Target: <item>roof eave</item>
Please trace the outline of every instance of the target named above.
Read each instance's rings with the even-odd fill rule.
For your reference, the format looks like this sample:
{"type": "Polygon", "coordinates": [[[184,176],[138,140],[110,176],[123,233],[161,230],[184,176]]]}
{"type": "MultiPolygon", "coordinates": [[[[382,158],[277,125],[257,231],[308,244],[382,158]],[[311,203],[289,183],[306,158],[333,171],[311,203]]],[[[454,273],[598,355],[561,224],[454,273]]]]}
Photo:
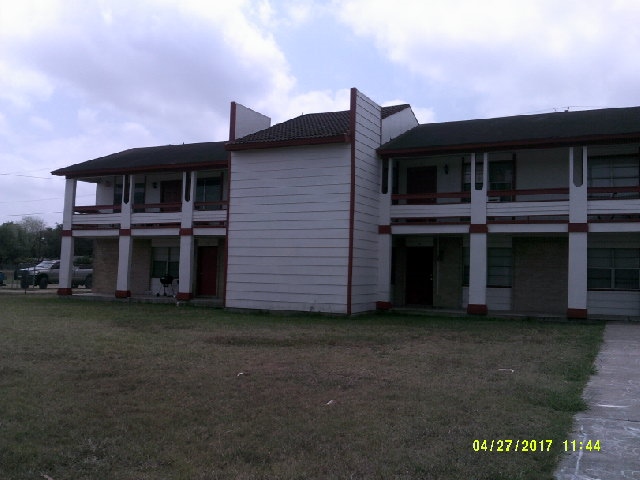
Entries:
{"type": "Polygon", "coordinates": [[[229,143],[224,146],[229,151],[235,151],[261,149],[280,148],[284,147],[297,146],[322,145],[325,144],[350,143],[351,140],[349,134],[341,134],[337,135],[324,137],[300,138],[290,140],[274,141],[249,142],[245,143],[229,143]]]}
{"type": "Polygon", "coordinates": [[[415,156],[453,153],[494,151],[517,148],[547,148],[567,146],[576,146],[586,144],[600,144],[615,141],[629,142],[630,141],[640,141],[640,132],[621,134],[609,135],[593,135],[565,138],[527,139],[501,142],[447,145],[437,145],[425,147],[415,147],[388,149],[378,149],[378,154],[383,158],[402,156],[415,156]]]}
{"type": "Polygon", "coordinates": [[[148,173],[174,171],[189,171],[228,168],[229,160],[217,161],[204,163],[182,164],[176,164],[158,165],[146,167],[126,168],[100,168],[92,170],[71,170],[67,168],[59,169],[51,172],[52,175],[61,176],[68,178],[77,178],[127,174],[148,173]]]}

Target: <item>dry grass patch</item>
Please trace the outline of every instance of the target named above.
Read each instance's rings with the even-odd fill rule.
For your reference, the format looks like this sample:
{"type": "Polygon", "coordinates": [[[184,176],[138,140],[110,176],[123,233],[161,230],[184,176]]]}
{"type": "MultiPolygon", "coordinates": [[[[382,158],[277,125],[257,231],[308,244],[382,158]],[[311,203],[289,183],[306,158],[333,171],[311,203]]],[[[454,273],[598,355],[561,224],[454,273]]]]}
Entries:
{"type": "Polygon", "coordinates": [[[0,478],[109,479],[300,479],[320,478],[387,479],[550,479],[574,412],[584,407],[580,394],[588,377],[602,337],[602,325],[522,321],[428,318],[386,315],[349,318],[233,314],[215,310],[156,305],[97,303],[4,295],[0,327],[0,478]],[[473,452],[473,439],[553,439],[555,448],[545,453],[497,453],[473,452]]]}

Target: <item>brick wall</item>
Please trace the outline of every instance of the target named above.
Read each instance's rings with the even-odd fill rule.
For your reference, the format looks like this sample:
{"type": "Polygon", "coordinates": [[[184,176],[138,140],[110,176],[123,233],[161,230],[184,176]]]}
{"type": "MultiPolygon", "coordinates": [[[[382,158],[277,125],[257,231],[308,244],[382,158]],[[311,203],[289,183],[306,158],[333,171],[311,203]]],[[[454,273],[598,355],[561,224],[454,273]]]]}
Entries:
{"type": "Polygon", "coordinates": [[[518,312],[566,314],[567,306],[568,284],[568,238],[522,238],[514,237],[513,242],[514,268],[513,273],[513,309],[518,312]]]}
{"type": "Polygon", "coordinates": [[[142,295],[149,294],[151,289],[150,284],[152,256],[151,240],[133,240],[131,267],[130,276],[131,281],[130,288],[132,295],[142,295]]]}
{"type": "Polygon", "coordinates": [[[451,237],[441,237],[438,242],[438,250],[436,254],[436,260],[437,270],[434,274],[436,283],[434,286],[434,306],[449,308],[461,308],[462,302],[462,286],[463,280],[462,276],[463,266],[462,239],[451,237]]]}
{"type": "MultiPolygon", "coordinates": [[[[94,270],[93,283],[93,292],[108,295],[114,295],[116,290],[119,249],[119,240],[114,238],[94,240],[94,257],[93,266],[94,270]]],[[[130,288],[132,295],[144,295],[150,291],[151,260],[151,242],[147,240],[134,240],[133,244],[130,277],[131,281],[130,288]]]]}
{"type": "Polygon", "coordinates": [[[93,276],[93,291],[94,293],[115,295],[117,277],[118,247],[118,239],[109,238],[107,239],[98,239],[94,241],[93,276]]]}

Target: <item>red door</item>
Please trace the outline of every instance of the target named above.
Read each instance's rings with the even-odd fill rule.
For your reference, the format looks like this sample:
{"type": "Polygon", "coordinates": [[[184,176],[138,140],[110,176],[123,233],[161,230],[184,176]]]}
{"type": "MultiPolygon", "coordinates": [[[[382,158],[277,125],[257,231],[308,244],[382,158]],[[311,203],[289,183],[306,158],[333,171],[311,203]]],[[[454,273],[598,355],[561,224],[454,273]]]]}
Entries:
{"type": "Polygon", "coordinates": [[[407,247],[406,266],[406,296],[405,300],[407,305],[433,305],[433,247],[407,247]]]}
{"type": "Polygon", "coordinates": [[[215,296],[217,295],[218,252],[218,246],[204,246],[198,248],[197,275],[197,283],[196,287],[198,295],[215,296]]]}

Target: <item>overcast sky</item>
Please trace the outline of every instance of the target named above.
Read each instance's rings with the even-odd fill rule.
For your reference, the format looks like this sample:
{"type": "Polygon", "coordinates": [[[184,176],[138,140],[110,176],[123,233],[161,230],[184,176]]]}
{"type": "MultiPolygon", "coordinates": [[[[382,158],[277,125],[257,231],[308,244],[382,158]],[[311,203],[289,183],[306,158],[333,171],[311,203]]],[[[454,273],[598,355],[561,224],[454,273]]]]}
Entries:
{"type": "MultiPolygon", "coordinates": [[[[272,117],[273,124],[304,113],[348,109],[348,89],[355,87],[382,105],[409,102],[421,123],[589,108],[640,106],[640,0],[336,0],[223,0],[0,0],[0,222],[17,221],[28,215],[39,217],[51,226],[62,222],[64,179],[49,175],[54,169],[134,147],[227,140],[229,105],[232,100],[272,117]]],[[[77,205],[95,203],[87,190],[80,189],[77,205]]]]}

